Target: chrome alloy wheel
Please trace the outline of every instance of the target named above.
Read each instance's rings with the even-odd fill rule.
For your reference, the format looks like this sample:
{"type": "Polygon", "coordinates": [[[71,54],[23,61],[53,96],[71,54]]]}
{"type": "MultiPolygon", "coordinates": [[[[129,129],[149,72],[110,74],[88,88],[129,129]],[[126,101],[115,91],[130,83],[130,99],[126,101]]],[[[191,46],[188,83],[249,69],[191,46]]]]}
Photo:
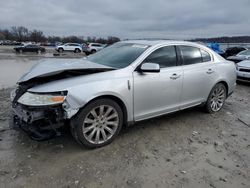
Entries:
{"type": "Polygon", "coordinates": [[[210,103],[211,109],[215,112],[219,111],[222,107],[224,103],[226,96],[226,92],[224,87],[220,86],[219,86],[217,87],[216,87],[212,93],[210,103]]]}
{"type": "Polygon", "coordinates": [[[87,115],[84,120],[82,127],[83,134],[86,140],[91,143],[96,144],[101,144],[105,142],[111,138],[115,133],[118,127],[119,123],[119,117],[117,112],[115,108],[111,106],[107,105],[101,105],[92,109],[87,115]]]}

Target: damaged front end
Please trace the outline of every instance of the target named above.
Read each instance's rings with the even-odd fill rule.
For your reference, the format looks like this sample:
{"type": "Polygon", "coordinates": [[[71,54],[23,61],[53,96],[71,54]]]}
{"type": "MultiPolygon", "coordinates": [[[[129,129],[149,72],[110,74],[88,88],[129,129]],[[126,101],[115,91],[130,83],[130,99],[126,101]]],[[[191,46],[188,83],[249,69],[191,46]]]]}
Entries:
{"type": "Polygon", "coordinates": [[[63,95],[59,95],[58,93],[44,94],[38,94],[26,92],[21,92],[20,87],[11,94],[12,98],[13,124],[13,128],[19,128],[26,132],[32,139],[38,141],[47,140],[53,137],[61,135],[59,128],[64,126],[67,117],[66,113],[64,109],[65,107],[64,103],[65,96],[65,92],[62,92],[63,95]]]}
{"type": "Polygon", "coordinates": [[[35,87],[43,85],[48,85],[52,82],[68,80],[77,77],[82,77],[86,75],[112,70],[111,68],[84,60],[81,60],[76,62],[70,62],[66,61],[60,62],[57,61],[43,62],[32,67],[31,70],[20,78],[17,88],[11,93],[13,116],[13,126],[18,127],[28,133],[31,138],[38,141],[50,139],[55,136],[60,135],[59,128],[63,126],[67,120],[68,120],[78,112],[78,107],[73,107],[69,104],[73,102],[72,96],[68,96],[68,92],[66,88],[64,91],[57,91],[57,87],[54,88],[54,92],[34,92],[30,91],[35,87]]]}

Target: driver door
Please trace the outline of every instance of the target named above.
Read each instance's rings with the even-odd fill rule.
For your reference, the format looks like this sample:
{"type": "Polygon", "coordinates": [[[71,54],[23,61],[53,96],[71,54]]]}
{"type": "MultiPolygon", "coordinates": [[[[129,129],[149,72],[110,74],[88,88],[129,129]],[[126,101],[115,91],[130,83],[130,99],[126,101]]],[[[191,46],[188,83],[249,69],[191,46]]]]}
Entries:
{"type": "Polygon", "coordinates": [[[134,116],[136,121],[156,116],[170,112],[178,110],[180,106],[180,102],[182,88],[183,72],[182,67],[178,65],[178,59],[176,53],[176,46],[166,46],[157,49],[148,56],[142,63],[142,64],[146,62],[155,63],[159,64],[161,69],[159,73],[152,73],[148,72],[134,71],[133,75],[134,81],[134,116]]]}

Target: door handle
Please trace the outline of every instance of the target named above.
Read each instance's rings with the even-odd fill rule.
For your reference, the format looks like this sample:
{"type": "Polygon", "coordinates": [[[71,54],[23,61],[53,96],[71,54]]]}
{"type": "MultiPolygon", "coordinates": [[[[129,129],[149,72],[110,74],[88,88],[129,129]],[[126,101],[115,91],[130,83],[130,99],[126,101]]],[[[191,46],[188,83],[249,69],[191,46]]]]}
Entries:
{"type": "Polygon", "coordinates": [[[212,69],[208,69],[207,72],[207,74],[212,74],[214,71],[212,69]]]}
{"type": "Polygon", "coordinates": [[[175,80],[179,78],[180,78],[181,75],[177,75],[175,72],[171,77],[170,75],[170,79],[175,80]]]}

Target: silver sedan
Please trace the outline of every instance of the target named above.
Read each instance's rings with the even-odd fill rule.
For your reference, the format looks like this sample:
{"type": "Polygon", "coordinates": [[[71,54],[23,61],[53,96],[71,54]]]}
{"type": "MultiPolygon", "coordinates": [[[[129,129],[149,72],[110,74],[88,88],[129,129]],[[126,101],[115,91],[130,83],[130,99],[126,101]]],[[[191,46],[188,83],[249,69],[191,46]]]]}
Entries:
{"type": "Polygon", "coordinates": [[[218,112],[222,107],[227,97],[234,91],[236,83],[236,69],[234,63],[226,60],[205,46],[195,43],[179,41],[154,41],[138,40],[119,42],[89,57],[78,60],[52,60],[38,64],[19,79],[17,89],[11,94],[15,125],[28,132],[32,139],[39,140],[44,140],[57,135],[61,126],[65,125],[70,127],[73,137],[81,144],[90,148],[100,147],[110,143],[119,133],[122,127],[143,120],[166,114],[202,104],[208,113],[218,112]]]}

